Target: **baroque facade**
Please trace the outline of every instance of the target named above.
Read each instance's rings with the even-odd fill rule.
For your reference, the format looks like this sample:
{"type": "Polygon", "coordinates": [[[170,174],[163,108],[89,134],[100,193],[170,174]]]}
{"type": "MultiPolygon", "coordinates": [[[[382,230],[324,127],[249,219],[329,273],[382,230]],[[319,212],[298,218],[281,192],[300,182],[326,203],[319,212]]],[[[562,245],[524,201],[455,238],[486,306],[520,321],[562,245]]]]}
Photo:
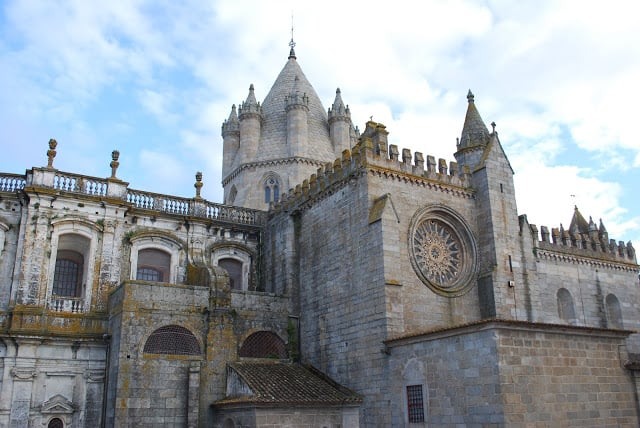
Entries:
{"type": "Polygon", "coordinates": [[[25,174],[0,173],[0,427],[155,426],[271,427],[438,426],[639,426],[637,377],[640,369],[638,266],[632,243],[610,239],[603,222],[587,221],[576,207],[569,228],[536,226],[517,211],[512,169],[494,127],[490,132],[480,116],[472,92],[452,162],[389,145],[386,126],[369,120],[361,133],[353,124],[339,89],[327,112],[302,70],[292,48],[288,60],[262,103],[257,102],[253,84],[245,101],[222,124],[224,205],[201,198],[202,174],[197,174],[193,199],[135,190],[117,176],[119,152],[113,151],[109,178],[97,178],[55,169],[56,141],[50,140],[47,166],[28,169],[25,174]]]}

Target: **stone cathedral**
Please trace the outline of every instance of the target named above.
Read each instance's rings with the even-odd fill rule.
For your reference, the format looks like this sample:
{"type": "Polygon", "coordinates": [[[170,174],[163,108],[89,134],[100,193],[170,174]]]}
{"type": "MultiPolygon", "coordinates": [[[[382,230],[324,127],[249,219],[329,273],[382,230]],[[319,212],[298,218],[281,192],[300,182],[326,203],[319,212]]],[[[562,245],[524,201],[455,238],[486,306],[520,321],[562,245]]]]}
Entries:
{"type": "Polygon", "coordinates": [[[186,198],[137,190],[118,175],[119,153],[114,151],[104,178],[55,169],[56,141],[50,139],[46,166],[29,168],[24,174],[0,173],[0,427],[316,427],[321,428],[447,426],[639,426],[640,330],[639,268],[632,243],[611,239],[602,220],[586,219],[576,206],[561,225],[537,226],[517,211],[512,169],[494,126],[486,127],[471,92],[451,161],[396,146],[384,125],[370,120],[359,131],[339,89],[327,110],[305,75],[292,48],[286,63],[262,102],[257,100],[267,89],[250,87],[245,101],[232,108],[222,127],[224,202],[218,204],[201,198],[202,173],[196,174],[194,198],[186,198]]]}

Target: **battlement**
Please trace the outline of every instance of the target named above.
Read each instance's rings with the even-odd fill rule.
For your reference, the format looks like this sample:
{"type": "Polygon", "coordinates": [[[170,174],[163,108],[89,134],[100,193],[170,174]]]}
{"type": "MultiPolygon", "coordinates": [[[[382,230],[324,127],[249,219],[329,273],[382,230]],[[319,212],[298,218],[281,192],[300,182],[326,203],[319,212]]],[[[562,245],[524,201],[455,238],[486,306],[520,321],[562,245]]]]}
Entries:
{"type": "MultiPolygon", "coordinates": [[[[540,226],[539,230],[535,224],[530,224],[528,227],[534,242],[538,248],[562,252],[567,253],[572,255],[603,259],[610,261],[619,261],[629,263],[636,263],[636,253],[631,241],[626,242],[610,239],[604,227],[599,228],[591,227],[588,231],[580,230],[576,227],[570,229],[574,231],[564,229],[562,225],[550,229],[546,226],[540,226]]],[[[520,216],[521,228],[526,222],[526,216],[520,216]]]]}
{"type": "Polygon", "coordinates": [[[318,169],[316,173],[286,193],[282,194],[280,200],[272,204],[271,209],[276,212],[296,209],[324,193],[333,194],[332,188],[339,187],[351,178],[368,172],[389,178],[397,178],[431,187],[437,190],[446,191],[455,196],[466,197],[473,197],[473,192],[470,188],[470,171],[468,167],[462,168],[455,162],[448,162],[441,158],[436,162],[435,156],[425,156],[420,152],[411,153],[410,149],[399,150],[396,145],[387,145],[387,132],[384,125],[369,121],[366,129],[355,146],[350,150],[343,150],[342,156],[318,169]]]}

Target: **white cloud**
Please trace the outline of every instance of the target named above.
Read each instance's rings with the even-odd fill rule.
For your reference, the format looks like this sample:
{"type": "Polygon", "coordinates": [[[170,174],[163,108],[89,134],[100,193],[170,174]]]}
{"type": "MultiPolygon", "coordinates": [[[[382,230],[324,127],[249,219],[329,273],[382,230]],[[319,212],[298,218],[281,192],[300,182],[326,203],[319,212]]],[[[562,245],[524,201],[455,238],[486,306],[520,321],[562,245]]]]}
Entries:
{"type": "Polygon", "coordinates": [[[291,12],[294,12],[297,59],[327,107],[339,86],[356,124],[362,129],[369,115],[388,126],[390,143],[450,160],[464,120],[467,87],[476,93],[476,103],[487,124],[495,119],[504,146],[516,171],[518,204],[532,222],[551,226],[570,219],[573,193],[584,215],[602,216],[611,234],[637,231],[640,202],[629,196],[634,182],[640,181],[640,141],[635,134],[635,105],[640,96],[640,46],[635,42],[637,31],[635,2],[618,2],[604,7],[599,2],[431,1],[369,1],[306,3],[287,1],[148,2],[131,0],[96,3],[77,0],[65,3],[10,1],[5,5],[0,55],[0,93],[0,123],[12,144],[12,162],[0,159],[0,170],[19,170],[32,164],[42,164],[48,137],[60,139],[60,165],[92,175],[106,176],[108,156],[114,145],[121,149],[121,176],[137,188],[191,195],[194,170],[203,169],[206,181],[204,196],[220,200],[221,126],[232,105],[245,99],[250,82],[255,84],[257,97],[263,99],[287,59],[291,12]],[[150,129],[139,113],[150,112],[157,120],[150,129]]]}

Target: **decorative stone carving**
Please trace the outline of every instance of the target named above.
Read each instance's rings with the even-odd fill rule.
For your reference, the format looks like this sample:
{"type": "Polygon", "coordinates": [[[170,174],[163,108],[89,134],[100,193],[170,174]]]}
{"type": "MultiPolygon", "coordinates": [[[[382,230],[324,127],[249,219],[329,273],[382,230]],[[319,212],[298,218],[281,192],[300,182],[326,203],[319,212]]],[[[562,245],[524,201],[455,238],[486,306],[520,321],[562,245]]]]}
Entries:
{"type": "Polygon", "coordinates": [[[41,413],[46,414],[71,414],[77,409],[73,402],[69,400],[65,397],[59,394],[57,394],[48,400],[42,403],[41,408],[41,413]]]}
{"type": "Polygon", "coordinates": [[[15,367],[11,369],[11,373],[14,378],[18,380],[30,380],[36,377],[36,370],[33,368],[27,368],[15,367]]]}
{"type": "Polygon", "coordinates": [[[409,234],[409,248],[411,263],[418,277],[435,293],[448,297],[455,297],[465,294],[473,286],[477,265],[477,254],[475,242],[472,233],[462,217],[449,208],[438,205],[430,205],[418,211],[414,216],[411,222],[409,234]]]}

